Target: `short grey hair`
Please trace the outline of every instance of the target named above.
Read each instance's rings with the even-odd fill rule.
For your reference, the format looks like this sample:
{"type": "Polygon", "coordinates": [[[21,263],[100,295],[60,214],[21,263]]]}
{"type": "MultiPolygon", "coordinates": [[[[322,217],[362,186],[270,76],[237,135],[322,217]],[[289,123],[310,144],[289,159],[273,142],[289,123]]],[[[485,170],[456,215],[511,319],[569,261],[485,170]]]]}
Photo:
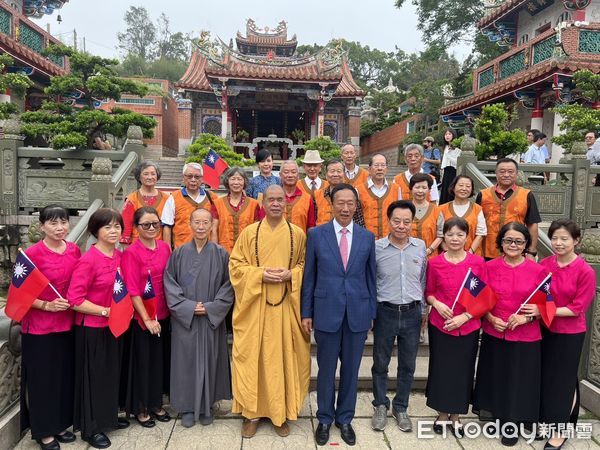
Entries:
{"type": "Polygon", "coordinates": [[[203,173],[202,165],[198,163],[194,162],[191,162],[189,163],[184,164],[182,171],[182,174],[185,175],[187,169],[190,168],[200,171],[201,176],[203,173]]]}
{"type": "Polygon", "coordinates": [[[294,160],[285,160],[281,163],[280,167],[280,171],[287,165],[291,165],[295,166],[299,171],[299,167],[296,161],[294,160]]]}
{"type": "Polygon", "coordinates": [[[410,144],[408,144],[404,149],[404,156],[406,156],[408,152],[415,149],[418,150],[421,156],[424,156],[424,150],[422,146],[418,144],[414,143],[410,144]]]}
{"type": "Polygon", "coordinates": [[[222,183],[225,188],[229,191],[229,179],[235,175],[239,175],[243,178],[244,182],[244,190],[248,186],[249,180],[247,175],[243,169],[237,166],[233,166],[224,172],[221,178],[222,183]]]}
{"type": "Polygon", "coordinates": [[[150,167],[154,167],[157,175],[157,180],[161,180],[162,172],[158,164],[150,160],[147,160],[142,162],[134,169],[133,174],[137,182],[141,184],[141,172],[150,167]]]}

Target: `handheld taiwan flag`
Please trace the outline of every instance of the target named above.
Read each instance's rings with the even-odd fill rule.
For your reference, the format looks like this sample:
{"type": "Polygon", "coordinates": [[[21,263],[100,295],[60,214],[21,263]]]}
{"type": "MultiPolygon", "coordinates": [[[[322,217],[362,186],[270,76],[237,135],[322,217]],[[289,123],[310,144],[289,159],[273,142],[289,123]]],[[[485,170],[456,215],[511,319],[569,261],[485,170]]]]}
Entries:
{"type": "MultiPolygon", "coordinates": [[[[147,279],[142,296],[143,304],[149,317],[153,319],[157,317],[156,312],[156,296],[152,281],[151,274],[149,270],[147,279]]],[[[145,330],[146,328],[141,319],[137,322],[139,322],[141,327],[145,330]]]]}
{"type": "Polygon", "coordinates": [[[13,320],[20,322],[31,307],[33,303],[45,288],[49,285],[49,281],[43,274],[23,252],[19,251],[16,258],[11,282],[8,293],[5,311],[7,316],[13,320]]]}
{"type": "Polygon", "coordinates": [[[542,319],[547,328],[549,327],[556,313],[556,305],[550,290],[551,280],[551,274],[549,274],[536,289],[530,299],[529,302],[537,305],[542,319]]]}
{"type": "Polygon", "coordinates": [[[108,321],[109,328],[114,336],[118,337],[126,331],[129,327],[133,312],[133,306],[131,298],[128,292],[124,281],[118,269],[113,286],[112,303],[111,301],[110,313],[108,321]]]}
{"type": "Polygon", "coordinates": [[[229,167],[228,165],[214,150],[210,149],[204,161],[203,166],[203,174],[204,182],[210,186],[214,189],[218,189],[219,187],[221,174],[229,167]]]}
{"type": "Polygon", "coordinates": [[[469,269],[467,275],[458,295],[457,300],[466,310],[471,315],[476,318],[480,318],[488,312],[495,306],[497,299],[495,294],[489,286],[478,277],[469,269]]]}

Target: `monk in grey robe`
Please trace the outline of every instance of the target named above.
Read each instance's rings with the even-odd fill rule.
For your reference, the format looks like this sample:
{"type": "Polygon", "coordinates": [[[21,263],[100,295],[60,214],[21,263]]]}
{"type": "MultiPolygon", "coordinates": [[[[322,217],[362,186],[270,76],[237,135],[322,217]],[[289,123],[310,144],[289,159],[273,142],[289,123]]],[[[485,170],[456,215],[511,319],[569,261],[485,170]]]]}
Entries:
{"type": "Polygon", "coordinates": [[[171,379],[170,392],[171,406],[182,415],[182,426],[192,427],[197,419],[204,426],[213,422],[212,407],[215,402],[224,399],[231,399],[231,382],[225,318],[233,303],[234,295],[230,282],[228,268],[229,256],[226,250],[209,240],[210,232],[213,224],[210,212],[199,208],[191,214],[190,223],[194,240],[177,248],[170,257],[164,277],[164,284],[167,302],[171,315],[172,334],[171,341],[171,379]]]}

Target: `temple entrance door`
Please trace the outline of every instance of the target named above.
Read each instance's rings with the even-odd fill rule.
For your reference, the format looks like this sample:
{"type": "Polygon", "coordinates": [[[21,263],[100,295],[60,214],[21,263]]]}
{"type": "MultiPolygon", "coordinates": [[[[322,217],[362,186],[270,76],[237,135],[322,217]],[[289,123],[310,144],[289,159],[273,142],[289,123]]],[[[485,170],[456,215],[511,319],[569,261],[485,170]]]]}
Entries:
{"type": "Polygon", "coordinates": [[[273,134],[277,135],[277,137],[284,137],[285,112],[277,111],[257,111],[258,119],[257,127],[258,131],[258,136],[264,137],[273,134]]]}
{"type": "Polygon", "coordinates": [[[279,111],[257,110],[246,110],[241,109],[235,110],[236,118],[236,129],[234,134],[243,129],[248,132],[251,140],[256,137],[265,137],[271,134],[274,134],[281,138],[291,138],[292,131],[298,129],[306,132],[307,120],[306,122],[307,113],[300,111],[279,111]]]}

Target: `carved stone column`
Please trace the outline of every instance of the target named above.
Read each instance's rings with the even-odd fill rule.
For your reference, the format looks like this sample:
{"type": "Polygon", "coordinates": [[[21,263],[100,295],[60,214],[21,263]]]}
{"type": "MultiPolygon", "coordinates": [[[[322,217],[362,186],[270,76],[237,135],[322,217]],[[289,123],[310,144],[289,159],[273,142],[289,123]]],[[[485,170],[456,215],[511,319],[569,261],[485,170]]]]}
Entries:
{"type": "Polygon", "coordinates": [[[23,137],[20,135],[21,129],[19,121],[15,119],[7,119],[3,125],[4,139],[0,140],[0,162],[1,166],[0,177],[0,183],[2,195],[0,199],[0,216],[16,215],[18,211],[18,149],[23,143],[23,137]]]}
{"type": "Polygon", "coordinates": [[[581,142],[576,142],[572,148],[572,156],[571,163],[573,167],[572,193],[571,212],[570,217],[577,222],[582,229],[585,228],[585,209],[587,202],[587,197],[589,189],[589,175],[590,161],[586,159],[587,146],[581,142]]]}

